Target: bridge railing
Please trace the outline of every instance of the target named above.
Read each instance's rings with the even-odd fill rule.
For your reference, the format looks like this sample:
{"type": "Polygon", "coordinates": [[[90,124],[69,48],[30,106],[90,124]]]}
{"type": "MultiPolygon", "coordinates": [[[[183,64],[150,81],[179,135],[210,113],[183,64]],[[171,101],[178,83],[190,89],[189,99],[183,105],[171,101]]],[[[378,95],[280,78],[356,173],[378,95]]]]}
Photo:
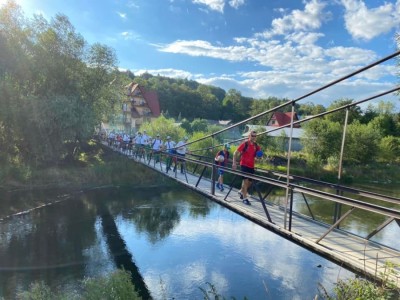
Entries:
{"type": "MultiPolygon", "coordinates": [[[[291,230],[293,213],[301,214],[293,210],[294,195],[299,195],[306,204],[308,215],[304,217],[316,219],[310,199],[318,199],[332,203],[334,207],[331,223],[326,224],[331,227],[326,234],[335,229],[339,229],[344,220],[356,209],[384,216],[385,220],[364,238],[369,239],[394,220],[399,225],[400,211],[387,206],[400,204],[400,199],[345,186],[340,184],[343,171],[343,160],[350,108],[383,96],[399,91],[400,87],[396,86],[367,98],[300,120],[293,120],[295,104],[301,100],[305,99],[352,77],[399,56],[400,50],[394,53],[310,92],[296,99],[289,101],[213,133],[185,144],[192,147],[197,143],[206,139],[212,139],[212,147],[191,150],[192,157],[182,158],[187,163],[193,165],[193,172],[199,176],[199,181],[206,178],[211,182],[210,191],[214,196],[215,190],[215,181],[216,167],[213,161],[213,157],[201,156],[195,154],[211,151],[224,145],[214,141],[219,135],[234,128],[248,123],[284,108],[291,107],[292,117],[289,124],[260,132],[257,135],[265,135],[283,128],[290,128],[287,156],[286,173],[267,170],[258,170],[256,175],[245,175],[253,178],[258,183],[255,188],[263,207],[269,222],[268,205],[272,204],[265,200],[274,187],[285,191],[284,203],[281,208],[285,211],[283,225],[285,229],[291,230]],[[340,147],[339,160],[337,174],[337,184],[330,183],[294,175],[291,168],[293,128],[298,125],[340,111],[345,111],[342,139],[340,147]],[[347,211],[342,215],[342,205],[347,211]],[[266,195],[261,195],[262,191],[266,191],[266,195]],[[329,192],[322,189],[330,188],[329,192]],[[379,205],[373,202],[381,203],[379,205]]],[[[224,172],[232,176],[234,182],[230,183],[231,188],[236,184],[235,180],[244,174],[238,171],[225,167],[224,172]]],[[[234,144],[247,138],[241,138],[229,142],[234,144]]],[[[163,153],[163,155],[169,156],[171,154],[163,153]]]]}
{"type": "MultiPolygon", "coordinates": [[[[226,174],[231,174],[233,179],[228,184],[228,191],[225,195],[224,200],[228,202],[229,196],[239,179],[244,175],[254,181],[253,194],[253,201],[259,201],[263,208],[265,215],[267,221],[291,231],[292,231],[292,221],[294,215],[306,218],[310,218],[315,221],[326,225],[327,231],[318,238],[317,244],[333,230],[341,230],[351,234],[355,234],[344,229],[339,229],[339,225],[355,211],[358,210],[383,216],[385,219],[382,223],[365,236],[358,237],[368,240],[393,221],[399,224],[400,216],[400,210],[387,206],[393,204],[400,204],[400,199],[398,198],[348,187],[341,185],[312,179],[300,176],[290,176],[289,186],[288,186],[285,173],[260,169],[256,169],[256,174],[252,175],[226,167],[220,167],[226,174]],[[327,201],[334,204],[344,205],[347,211],[337,219],[333,218],[331,223],[315,218],[313,214],[313,204],[308,201],[311,198],[314,205],[316,199],[320,201],[327,201]],[[289,207],[271,202],[267,198],[273,189],[280,189],[285,189],[289,188],[289,207]],[[303,213],[294,209],[294,197],[296,194],[302,196],[308,209],[309,215],[303,213]],[[274,219],[271,215],[269,210],[273,206],[278,206],[280,210],[284,210],[285,219],[274,219]],[[364,197],[364,200],[355,199],[354,196],[364,197]],[[314,188],[306,185],[318,186],[314,188]],[[323,190],[328,187],[330,191],[323,190]],[[266,173],[271,177],[266,177],[266,173]]],[[[199,177],[194,187],[198,187],[200,181],[206,181],[210,187],[210,194],[215,195],[216,171],[218,166],[213,161],[210,157],[195,155],[189,155],[181,159],[187,164],[191,164],[195,167],[191,170],[186,167],[185,171],[186,181],[188,182],[186,171],[199,177]]],[[[163,152],[166,157],[173,156],[171,153],[163,152]]],[[[384,245],[390,247],[390,245],[384,245]]]]}

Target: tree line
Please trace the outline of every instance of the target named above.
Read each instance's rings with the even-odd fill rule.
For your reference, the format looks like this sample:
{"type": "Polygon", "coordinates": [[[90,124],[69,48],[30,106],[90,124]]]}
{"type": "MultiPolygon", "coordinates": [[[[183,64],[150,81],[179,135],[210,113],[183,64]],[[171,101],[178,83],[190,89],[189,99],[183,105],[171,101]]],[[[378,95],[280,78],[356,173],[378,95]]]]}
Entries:
{"type": "MultiPolygon", "coordinates": [[[[256,99],[243,96],[240,91],[233,89],[227,90],[186,79],[175,79],[147,73],[137,76],[130,71],[122,72],[117,69],[118,61],[114,50],[106,45],[96,43],[91,45],[78,33],[65,15],[59,13],[49,21],[38,15],[30,19],[25,17],[19,6],[13,1],[9,1],[0,8],[0,153],[0,164],[7,166],[28,164],[38,166],[56,164],[78,159],[81,145],[92,137],[96,127],[103,121],[110,121],[121,112],[122,103],[126,98],[124,87],[132,81],[157,92],[164,117],[182,120],[183,128],[191,134],[205,129],[201,119],[230,120],[234,123],[288,102],[288,100],[271,96],[265,99],[256,99]]],[[[377,106],[370,106],[364,111],[357,107],[351,107],[349,121],[349,136],[354,135],[354,143],[347,141],[348,152],[361,153],[352,155],[347,161],[368,159],[374,157],[394,161],[399,158],[399,116],[388,103],[383,102],[377,106]],[[358,143],[365,143],[365,149],[361,150],[358,143]]],[[[344,117],[344,110],[324,117],[304,125],[309,139],[305,140],[304,150],[319,160],[335,159],[344,117]]],[[[352,103],[352,99],[339,99],[328,107],[313,103],[295,104],[295,111],[301,116],[318,114],[339,106],[352,103]]],[[[251,123],[265,125],[272,113],[251,123]]],[[[279,110],[283,112],[290,110],[288,105],[279,110]]]]}

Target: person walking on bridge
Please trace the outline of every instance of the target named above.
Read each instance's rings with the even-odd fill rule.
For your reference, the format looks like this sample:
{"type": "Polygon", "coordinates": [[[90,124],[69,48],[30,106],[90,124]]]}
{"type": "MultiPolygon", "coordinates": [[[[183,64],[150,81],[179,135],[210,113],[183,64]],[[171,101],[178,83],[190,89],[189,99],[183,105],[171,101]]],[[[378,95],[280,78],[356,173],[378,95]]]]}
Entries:
{"type": "Polygon", "coordinates": [[[171,165],[173,160],[173,156],[172,155],[176,153],[176,152],[174,148],[175,146],[175,142],[171,140],[171,136],[167,136],[166,141],[164,144],[164,149],[167,153],[166,164],[166,172],[167,174],[170,169],[171,171],[171,165]]]}
{"type": "Polygon", "coordinates": [[[156,138],[153,140],[152,145],[152,149],[154,157],[155,162],[158,163],[160,160],[160,153],[162,146],[163,143],[161,139],[159,134],[157,134],[156,138]]]}
{"type": "Polygon", "coordinates": [[[175,164],[173,172],[177,172],[176,171],[178,163],[180,164],[181,172],[183,174],[184,174],[184,170],[186,165],[184,157],[188,151],[186,144],[188,141],[188,137],[185,136],[183,140],[179,141],[176,146],[177,160],[176,164],[175,164]]]}
{"type": "MultiPolygon", "coordinates": [[[[239,146],[233,155],[233,159],[232,168],[235,170],[237,167],[237,162],[240,154],[240,163],[241,171],[245,173],[254,174],[255,159],[257,152],[261,153],[261,147],[256,143],[256,139],[257,135],[256,131],[250,131],[248,136],[248,140],[239,145],[239,146]]],[[[252,183],[252,179],[243,175],[242,180],[241,190],[239,192],[240,198],[243,199],[243,203],[247,205],[251,205],[248,199],[248,191],[252,183]]]]}
{"type": "Polygon", "coordinates": [[[224,189],[223,182],[223,178],[224,170],[219,167],[225,167],[226,163],[228,162],[230,153],[229,152],[230,148],[229,144],[224,144],[224,146],[223,150],[218,151],[215,158],[215,162],[218,166],[218,175],[219,175],[217,184],[216,185],[217,188],[222,192],[224,189]]]}

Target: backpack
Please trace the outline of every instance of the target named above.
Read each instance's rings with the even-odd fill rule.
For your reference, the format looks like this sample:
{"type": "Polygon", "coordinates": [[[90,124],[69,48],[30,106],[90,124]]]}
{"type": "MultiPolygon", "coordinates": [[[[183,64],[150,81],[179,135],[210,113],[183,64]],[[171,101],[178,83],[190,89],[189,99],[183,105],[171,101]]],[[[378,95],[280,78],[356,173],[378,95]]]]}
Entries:
{"type": "MultiPolygon", "coordinates": [[[[242,153],[246,151],[247,151],[248,147],[248,141],[246,141],[243,149],[242,153]]],[[[258,145],[255,141],[254,143],[256,150],[254,154],[254,157],[256,157],[256,156],[258,145]]]]}

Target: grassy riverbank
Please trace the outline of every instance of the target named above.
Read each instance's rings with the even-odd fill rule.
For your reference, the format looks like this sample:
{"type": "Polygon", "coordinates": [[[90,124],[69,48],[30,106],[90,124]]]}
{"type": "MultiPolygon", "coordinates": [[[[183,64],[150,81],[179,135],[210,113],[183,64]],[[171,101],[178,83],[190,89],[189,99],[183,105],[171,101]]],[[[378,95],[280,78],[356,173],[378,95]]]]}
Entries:
{"type": "Polygon", "coordinates": [[[123,185],[148,186],[154,185],[154,182],[160,183],[165,181],[163,176],[154,172],[147,168],[128,159],[124,156],[94,142],[90,142],[83,147],[82,151],[77,159],[72,161],[63,161],[53,165],[44,167],[36,167],[24,165],[3,166],[0,171],[0,190],[7,191],[29,189],[56,188],[81,189],[90,188],[107,185],[123,185]]]}

